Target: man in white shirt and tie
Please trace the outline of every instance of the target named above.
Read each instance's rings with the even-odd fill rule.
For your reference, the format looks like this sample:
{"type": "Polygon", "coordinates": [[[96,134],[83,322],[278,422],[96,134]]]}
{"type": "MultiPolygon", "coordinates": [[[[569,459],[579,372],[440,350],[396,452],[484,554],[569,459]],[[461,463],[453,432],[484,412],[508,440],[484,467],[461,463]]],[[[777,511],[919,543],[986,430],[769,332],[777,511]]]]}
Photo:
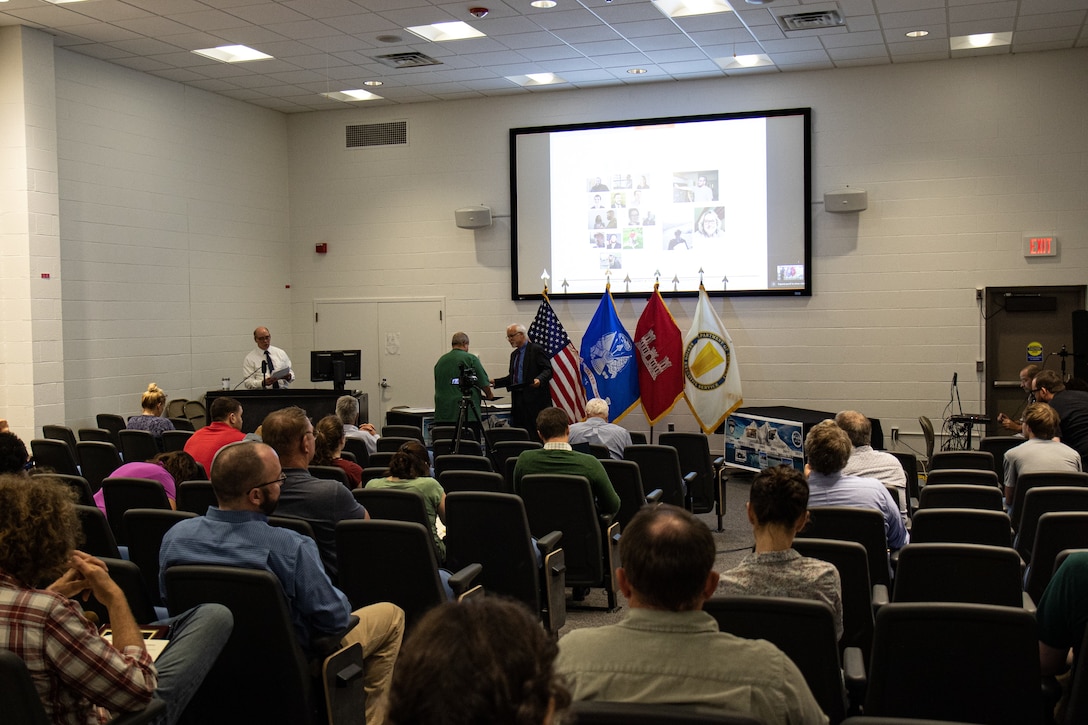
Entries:
{"type": "Polygon", "coordinates": [[[286,389],[295,378],[290,359],[284,350],[271,345],[271,334],[267,327],[255,328],[253,335],[257,347],[248,353],[243,362],[243,386],[248,389],[286,389]],[[287,374],[283,375],[284,370],[287,374]]]}

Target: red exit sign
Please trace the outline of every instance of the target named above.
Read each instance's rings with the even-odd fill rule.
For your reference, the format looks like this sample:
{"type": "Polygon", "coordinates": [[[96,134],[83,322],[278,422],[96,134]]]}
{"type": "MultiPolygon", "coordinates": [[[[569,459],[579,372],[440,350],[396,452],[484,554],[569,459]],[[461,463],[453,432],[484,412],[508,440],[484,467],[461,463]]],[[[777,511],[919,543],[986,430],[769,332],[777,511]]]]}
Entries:
{"type": "Polygon", "coordinates": [[[1024,257],[1049,257],[1056,256],[1058,251],[1058,238],[1054,235],[1025,235],[1023,239],[1024,241],[1024,257]]]}

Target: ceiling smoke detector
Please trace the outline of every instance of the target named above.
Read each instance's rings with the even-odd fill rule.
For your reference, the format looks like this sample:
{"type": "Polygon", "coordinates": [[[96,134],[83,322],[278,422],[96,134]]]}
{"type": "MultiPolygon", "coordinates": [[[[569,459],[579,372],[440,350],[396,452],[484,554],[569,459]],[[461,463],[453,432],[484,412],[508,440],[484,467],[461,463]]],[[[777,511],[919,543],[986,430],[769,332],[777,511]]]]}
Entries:
{"type": "Polygon", "coordinates": [[[487,16],[489,12],[489,8],[479,7],[473,7],[468,10],[469,14],[478,19],[481,19],[487,16]]]}

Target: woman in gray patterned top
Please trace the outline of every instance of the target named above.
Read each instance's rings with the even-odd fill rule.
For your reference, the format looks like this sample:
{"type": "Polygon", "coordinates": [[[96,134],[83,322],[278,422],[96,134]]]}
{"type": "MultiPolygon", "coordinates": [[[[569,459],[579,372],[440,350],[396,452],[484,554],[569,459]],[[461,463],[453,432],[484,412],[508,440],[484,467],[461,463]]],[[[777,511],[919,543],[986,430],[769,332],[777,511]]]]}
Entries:
{"type": "Polygon", "coordinates": [[[746,508],[755,538],[755,551],[744,558],[740,564],[722,574],[718,588],[720,594],[765,596],[810,599],[826,602],[834,611],[837,638],[843,635],[841,585],[837,569],[830,563],[803,556],[791,547],[795,536],[807,525],[809,517],[808,509],[809,487],[802,473],[790,467],[779,466],[765,470],[754,478],[746,508]]]}

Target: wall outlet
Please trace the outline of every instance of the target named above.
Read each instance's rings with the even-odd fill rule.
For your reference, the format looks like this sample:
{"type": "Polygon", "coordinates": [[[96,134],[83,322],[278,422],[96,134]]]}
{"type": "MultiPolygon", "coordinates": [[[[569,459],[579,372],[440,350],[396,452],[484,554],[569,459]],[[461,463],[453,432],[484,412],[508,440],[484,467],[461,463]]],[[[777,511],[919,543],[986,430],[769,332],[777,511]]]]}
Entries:
{"type": "Polygon", "coordinates": [[[893,426],[890,430],[890,434],[892,443],[897,443],[899,440],[899,428],[893,426]]]}
{"type": "Polygon", "coordinates": [[[976,373],[984,373],[984,361],[980,359],[976,359],[976,373]]]}

